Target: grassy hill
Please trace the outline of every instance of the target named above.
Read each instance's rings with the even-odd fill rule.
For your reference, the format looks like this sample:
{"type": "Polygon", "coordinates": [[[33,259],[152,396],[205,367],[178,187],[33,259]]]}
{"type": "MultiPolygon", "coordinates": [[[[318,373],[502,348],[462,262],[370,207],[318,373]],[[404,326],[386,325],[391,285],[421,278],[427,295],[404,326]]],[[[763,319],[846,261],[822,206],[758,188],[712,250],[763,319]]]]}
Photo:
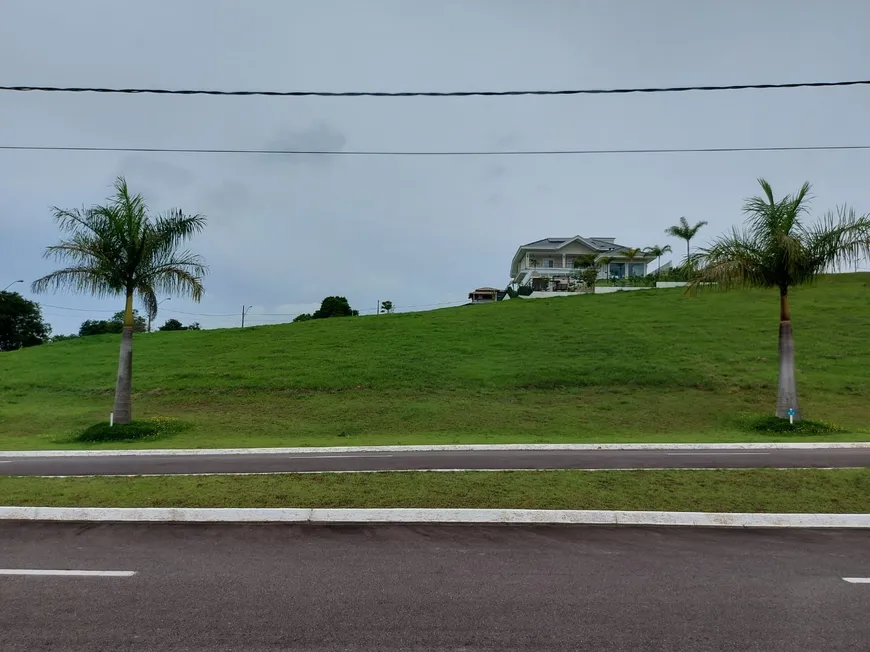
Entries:
{"type": "MultiPolygon", "coordinates": [[[[177,417],[191,426],[172,438],[137,445],[164,446],[263,446],[280,445],[450,442],[747,440],[739,422],[742,414],[770,414],[775,404],[778,300],[773,292],[756,291],[685,298],[680,290],[658,290],[540,300],[519,300],[421,313],[324,320],[268,327],[136,335],[134,347],[134,412],[136,417],[177,417]]],[[[117,365],[118,336],[98,336],[0,354],[0,449],[55,448],[63,438],[97,421],[108,420],[117,365]]],[[[814,287],[794,291],[792,303],[802,407],[807,417],[836,423],[849,430],[863,430],[870,417],[870,290],[868,273],[825,277],[814,287]]]]}

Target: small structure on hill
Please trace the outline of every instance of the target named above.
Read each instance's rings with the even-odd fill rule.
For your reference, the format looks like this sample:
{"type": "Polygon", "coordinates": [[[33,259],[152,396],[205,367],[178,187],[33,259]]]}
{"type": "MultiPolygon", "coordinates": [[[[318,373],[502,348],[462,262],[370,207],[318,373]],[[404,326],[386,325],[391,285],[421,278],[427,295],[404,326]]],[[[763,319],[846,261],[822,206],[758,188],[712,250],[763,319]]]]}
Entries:
{"type": "Polygon", "coordinates": [[[488,287],[482,287],[474,290],[467,295],[472,304],[487,303],[502,300],[505,294],[505,292],[496,288],[488,287]]]}

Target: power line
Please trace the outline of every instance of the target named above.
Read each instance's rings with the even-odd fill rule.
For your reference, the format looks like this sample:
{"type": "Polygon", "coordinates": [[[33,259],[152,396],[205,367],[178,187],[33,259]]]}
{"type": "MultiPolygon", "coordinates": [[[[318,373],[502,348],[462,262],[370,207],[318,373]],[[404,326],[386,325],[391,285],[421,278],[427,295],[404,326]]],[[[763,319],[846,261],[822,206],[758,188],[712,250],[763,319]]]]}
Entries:
{"type": "Polygon", "coordinates": [[[638,154],[708,153],[753,152],[831,151],[862,150],[870,149],[870,144],[856,145],[780,146],[752,147],[663,148],[593,149],[531,150],[451,150],[447,151],[429,150],[286,150],[260,149],[227,149],[127,147],[69,146],[32,146],[0,145],[0,150],[11,151],[50,151],[150,153],[216,154],[283,155],[360,156],[543,156],[566,155],[613,155],[638,154]]]}
{"type": "Polygon", "coordinates": [[[80,312],[99,313],[114,313],[118,311],[116,311],[101,309],[89,309],[75,308],[60,306],[39,302],[40,307],[41,306],[57,309],[80,312]]]}
{"type": "Polygon", "coordinates": [[[16,86],[0,86],[0,91],[24,92],[126,94],[193,95],[226,96],[313,97],[459,97],[482,96],[554,96],[653,93],[669,93],[695,91],[723,91],[836,87],[870,85],[870,80],[848,80],[787,83],[688,86],[664,87],[602,88],[550,90],[474,91],[403,91],[399,92],[367,91],[334,92],[326,91],[232,91],[209,89],[122,88],[96,87],[16,86]]]}
{"type": "Polygon", "coordinates": [[[163,312],[193,316],[221,317],[238,317],[238,314],[234,313],[215,314],[205,313],[197,313],[181,311],[172,309],[168,309],[164,308],[163,312]]]}

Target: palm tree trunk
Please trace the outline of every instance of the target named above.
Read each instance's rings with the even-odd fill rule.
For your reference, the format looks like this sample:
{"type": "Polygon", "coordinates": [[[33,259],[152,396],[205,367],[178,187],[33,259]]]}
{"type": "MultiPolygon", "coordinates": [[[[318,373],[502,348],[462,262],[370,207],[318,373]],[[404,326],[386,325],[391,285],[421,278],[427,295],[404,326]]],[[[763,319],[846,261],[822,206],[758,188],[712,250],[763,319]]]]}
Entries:
{"type": "Polygon", "coordinates": [[[687,250],[686,267],[689,268],[690,264],[690,239],[686,239],[687,245],[687,250]]]}
{"type": "Polygon", "coordinates": [[[776,416],[782,418],[789,418],[789,410],[793,410],[794,422],[800,421],[800,414],[796,384],[795,371],[794,345],[792,328],[790,320],[790,312],[788,303],[787,288],[780,290],[779,360],[779,377],[776,416]]]}
{"type": "Polygon", "coordinates": [[[121,342],[117,381],[113,408],[114,422],[118,424],[129,424],[132,420],[132,393],[133,319],[133,296],[131,292],[126,298],[126,304],[121,342]]]}

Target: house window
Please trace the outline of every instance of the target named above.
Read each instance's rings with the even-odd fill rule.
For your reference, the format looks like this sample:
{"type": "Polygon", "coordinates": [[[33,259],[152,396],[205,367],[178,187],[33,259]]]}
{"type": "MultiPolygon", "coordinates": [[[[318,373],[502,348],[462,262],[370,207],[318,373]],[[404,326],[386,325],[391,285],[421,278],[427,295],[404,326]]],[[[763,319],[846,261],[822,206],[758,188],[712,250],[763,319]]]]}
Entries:
{"type": "Polygon", "coordinates": [[[625,263],[611,263],[609,267],[609,277],[613,278],[614,277],[621,279],[625,277],[625,263]]]}
{"type": "Polygon", "coordinates": [[[548,259],[546,262],[547,269],[548,268],[554,268],[554,262],[552,259],[548,259]]]}
{"type": "Polygon", "coordinates": [[[629,277],[640,277],[644,276],[645,268],[645,263],[633,263],[629,265],[629,277]]]}

